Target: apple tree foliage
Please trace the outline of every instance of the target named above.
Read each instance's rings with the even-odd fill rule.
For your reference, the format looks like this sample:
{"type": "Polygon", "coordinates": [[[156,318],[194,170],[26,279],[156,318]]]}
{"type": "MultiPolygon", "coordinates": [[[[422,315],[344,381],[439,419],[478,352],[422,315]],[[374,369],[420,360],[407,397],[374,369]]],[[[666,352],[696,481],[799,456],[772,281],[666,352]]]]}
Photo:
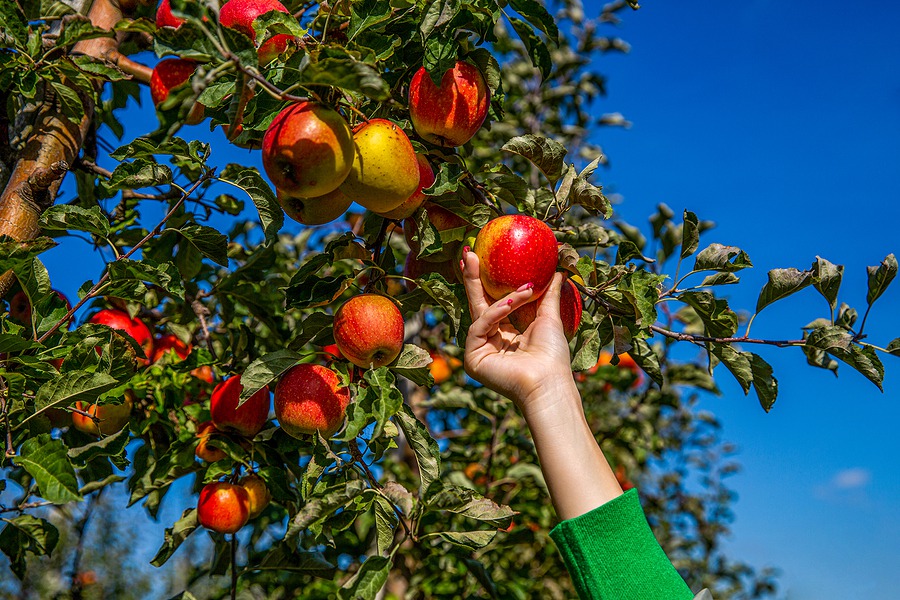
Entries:
{"type": "MultiPolygon", "coordinates": [[[[843,268],[819,257],[807,269],[772,269],[748,321],[728,305],[727,290],[752,263],[746,251],[706,239],[710,223],[660,205],[644,231],[618,219],[598,180],[603,155],[590,139],[599,126],[620,124],[620,115],[597,116],[595,102],[606,89],[593,61],[602,53],[628,51],[626,42],[601,33],[631,2],[613,2],[591,19],[577,1],[348,0],[286,3],[292,14],[270,12],[255,21],[258,41],[287,32],[298,40],[271,64],[261,66],[250,38],[217,25],[217,4],[172,0],[181,28],[156,30],[148,3],[1,0],[0,94],[4,109],[0,115],[0,287],[7,301],[22,290],[32,307],[27,319],[16,318],[0,303],[0,427],[3,449],[0,548],[20,580],[61,542],[48,514],[96,498],[112,485],[155,518],[176,480],[186,479],[195,493],[205,483],[254,470],[267,482],[274,502],[238,536],[236,561],[231,538],[210,533],[214,551],[202,565],[178,548],[203,533],[191,498],[160,540],[154,567],[179,559],[198,575],[221,576],[212,597],[242,588],[272,596],[374,598],[383,588],[397,597],[571,598],[573,590],[548,534],[555,520],[523,421],[509,401],[468,381],[458,365],[469,317],[461,285],[430,272],[412,284],[399,275],[408,249],[396,222],[358,211],[331,225],[290,234],[272,189],[256,168],[235,164],[213,167],[218,148],[192,139],[182,122],[197,102],[205,106],[206,126],[243,128],[234,142],[257,147],[268,124],[285,104],[309,96],[337,108],[351,124],[373,117],[394,119],[436,166],[437,180],[426,194],[477,228],[504,212],[523,212],[550,223],[561,243],[559,267],[581,277],[586,312],[572,349],[572,363],[591,425],[624,485],[638,485],[659,540],[689,583],[723,598],[762,598],[775,593],[773,575],[727,557],[720,547],[733,497],[724,480],[737,469],[715,418],[694,408],[698,391],[718,392],[714,376],[733,377],[769,411],[779,390],[771,365],[754,349],[764,344],[801,349],[810,365],[836,372],[842,362],[881,387],[884,370],[878,353],[900,354],[900,338],[877,348],[863,332],[867,313],[898,272],[893,254],[870,269],[864,316],[838,300],[843,268]],[[352,389],[346,424],[333,438],[292,439],[273,422],[250,442],[223,435],[211,441],[228,456],[210,465],[195,458],[198,424],[208,420],[209,385],[191,372],[209,366],[218,379],[242,373],[246,398],[299,362],[325,362],[335,306],[362,290],[394,296],[408,323],[408,344],[394,365],[363,371],[340,359],[330,364],[352,389]],[[431,146],[416,138],[409,122],[405,90],[420,65],[436,79],[460,57],[480,67],[492,92],[489,120],[473,140],[457,150],[431,146]],[[202,65],[188,84],[175,89],[141,137],[122,137],[154,55],[190,58],[202,65]],[[150,365],[133,338],[86,320],[84,308],[118,307],[193,346],[185,361],[171,354],[150,365]],[[794,339],[762,340],[749,336],[753,319],[767,306],[806,287],[826,300],[794,339]],[[103,270],[71,264],[85,279],[70,310],[56,292],[40,255],[57,244],[85,241],[109,258],[103,270]],[[68,425],[75,402],[119,402],[127,389],[138,398],[128,428],[97,440],[68,425]],[[675,345],[696,347],[693,361],[672,353],[675,345]],[[75,194],[59,194],[62,178],[73,178],[75,194]],[[640,370],[619,368],[616,356],[630,357],[640,370]],[[448,369],[435,382],[432,355],[448,369]]],[[[469,228],[439,232],[420,208],[409,224],[424,258],[460,244],[469,228]]]]}

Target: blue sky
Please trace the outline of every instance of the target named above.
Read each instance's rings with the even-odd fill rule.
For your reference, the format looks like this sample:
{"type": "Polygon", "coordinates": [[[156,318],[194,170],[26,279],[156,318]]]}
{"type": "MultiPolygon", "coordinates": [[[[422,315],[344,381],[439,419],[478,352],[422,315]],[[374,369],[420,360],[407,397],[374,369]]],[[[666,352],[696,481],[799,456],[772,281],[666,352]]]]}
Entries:
{"type": "MultiPolygon", "coordinates": [[[[609,77],[609,94],[597,111],[622,113],[634,124],[629,130],[604,129],[597,135],[612,163],[594,176],[624,199],[618,210],[633,224],[643,223],[661,201],[680,213],[685,207],[719,225],[701,240],[741,246],[757,267],[742,275],[742,285],[728,289],[733,308],[752,308],[768,268],[809,266],[817,254],[846,267],[840,299],[864,311],[866,286],[865,267],[900,249],[900,206],[900,48],[894,32],[900,20],[900,4],[871,0],[850,4],[830,0],[715,2],[648,2],[637,12],[626,11],[616,32],[633,46],[630,55],[604,55],[598,68],[609,77]]],[[[900,469],[896,465],[895,423],[900,419],[900,358],[884,357],[887,373],[884,394],[844,365],[839,377],[808,367],[799,349],[757,349],[775,368],[780,384],[779,400],[769,415],[722,373],[723,396],[704,399],[703,406],[723,419],[726,439],[738,443],[743,471],[730,481],[740,496],[729,551],[754,565],[780,567],[783,595],[792,600],[846,600],[896,597],[894,574],[900,571],[900,519],[896,509],[900,491],[900,469]]],[[[827,313],[825,302],[809,289],[764,311],[754,324],[755,337],[794,337],[804,324],[827,313]]],[[[75,239],[48,254],[47,263],[56,286],[72,298],[84,279],[99,275],[104,262],[75,239]],[[72,250],[79,250],[77,268],[72,268],[72,250]]],[[[900,282],[877,302],[867,326],[873,342],[884,345],[900,334],[900,282]]],[[[147,532],[149,557],[154,552],[163,527],[176,519],[181,506],[164,509],[157,536],[147,532]]],[[[201,126],[184,131],[224,147],[224,139],[201,126]]],[[[129,134],[143,133],[153,116],[143,113],[129,122],[129,134]]],[[[240,153],[226,158],[258,165],[258,154],[240,153]]],[[[596,14],[600,3],[588,3],[587,14],[596,14]]]]}
{"type": "MultiPolygon", "coordinates": [[[[608,77],[609,96],[600,105],[603,112],[621,111],[634,125],[628,130],[606,129],[597,136],[612,165],[598,174],[607,190],[623,194],[620,212],[633,223],[643,222],[661,201],[679,213],[686,208],[718,224],[700,243],[720,242],[745,248],[755,265],[729,293],[732,307],[752,309],[768,268],[808,268],[817,254],[846,267],[840,299],[864,312],[867,265],[877,265],[888,253],[900,251],[900,191],[900,50],[895,30],[900,20],[900,4],[884,2],[793,1],[683,2],[646,2],[638,12],[625,12],[617,33],[633,46],[630,55],[602,57],[599,67],[608,77]]],[[[720,378],[723,395],[702,402],[724,421],[725,438],[738,444],[744,471],[730,481],[739,494],[733,536],[728,544],[733,554],[757,566],[770,565],[782,568],[782,591],[791,600],[844,600],[897,597],[895,574],[900,570],[900,517],[896,511],[900,488],[895,425],[900,417],[900,358],[883,357],[887,371],[884,395],[852,369],[842,366],[839,378],[807,366],[799,349],[755,348],[774,366],[780,385],[779,400],[769,415],[724,376],[720,378]]],[[[766,309],[753,324],[754,337],[793,337],[813,318],[828,315],[825,303],[812,289],[766,309]]],[[[873,343],[884,345],[900,334],[900,289],[897,285],[876,303],[866,328],[873,343]]]]}

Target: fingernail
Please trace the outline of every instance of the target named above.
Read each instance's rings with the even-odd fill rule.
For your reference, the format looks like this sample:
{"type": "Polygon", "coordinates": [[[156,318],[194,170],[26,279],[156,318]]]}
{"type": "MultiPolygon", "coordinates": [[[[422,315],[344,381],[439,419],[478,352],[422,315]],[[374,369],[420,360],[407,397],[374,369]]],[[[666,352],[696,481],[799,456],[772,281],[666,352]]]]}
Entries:
{"type": "Polygon", "coordinates": [[[512,299],[508,299],[507,302],[508,305],[512,305],[513,301],[512,299]]]}
{"type": "Polygon", "coordinates": [[[465,265],[463,260],[460,260],[459,263],[460,269],[464,270],[465,269],[465,265]]]}
{"type": "Polygon", "coordinates": [[[533,283],[529,282],[529,283],[524,284],[517,289],[516,291],[518,292],[522,292],[527,290],[533,288],[533,283]]]}
{"type": "Polygon", "coordinates": [[[464,256],[471,250],[470,246],[466,245],[468,246],[464,246],[462,251],[464,256]]]}

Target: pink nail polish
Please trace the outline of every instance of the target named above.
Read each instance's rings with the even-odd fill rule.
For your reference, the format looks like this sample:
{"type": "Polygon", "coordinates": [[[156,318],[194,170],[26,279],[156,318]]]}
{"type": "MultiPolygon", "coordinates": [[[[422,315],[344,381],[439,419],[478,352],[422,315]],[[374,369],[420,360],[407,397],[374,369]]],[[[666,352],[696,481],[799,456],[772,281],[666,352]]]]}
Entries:
{"type": "Polygon", "coordinates": [[[513,301],[512,299],[508,299],[507,302],[508,305],[512,305],[513,301]]]}
{"type": "Polygon", "coordinates": [[[535,285],[531,282],[530,282],[526,284],[526,289],[532,289],[534,286],[535,285]]]}
{"type": "Polygon", "coordinates": [[[468,246],[464,246],[462,251],[464,256],[471,250],[470,246],[466,245],[468,246]]]}
{"type": "Polygon", "coordinates": [[[465,265],[464,260],[460,260],[459,263],[460,269],[463,270],[465,269],[465,265]]]}
{"type": "Polygon", "coordinates": [[[528,283],[520,286],[516,291],[517,292],[523,292],[529,289],[530,289],[531,285],[532,284],[528,283]]]}

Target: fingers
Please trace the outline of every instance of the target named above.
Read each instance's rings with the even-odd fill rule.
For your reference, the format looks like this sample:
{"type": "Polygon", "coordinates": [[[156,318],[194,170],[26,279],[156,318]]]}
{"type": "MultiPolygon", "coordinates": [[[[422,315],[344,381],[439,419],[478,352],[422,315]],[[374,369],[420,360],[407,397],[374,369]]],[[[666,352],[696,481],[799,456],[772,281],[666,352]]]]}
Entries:
{"type": "Polygon", "coordinates": [[[562,323],[560,312],[560,302],[562,285],[565,285],[566,274],[557,272],[554,276],[547,290],[544,294],[538,301],[539,302],[536,314],[537,318],[548,318],[556,321],[562,323]]]}
{"type": "Polygon", "coordinates": [[[470,313],[473,321],[477,321],[490,305],[480,279],[480,269],[478,257],[473,251],[469,250],[467,245],[463,250],[462,268],[463,276],[463,282],[468,299],[470,313]]]}
{"type": "MultiPolygon", "coordinates": [[[[488,338],[496,331],[498,324],[512,312],[530,299],[535,294],[530,284],[525,284],[517,290],[486,308],[470,327],[468,333],[469,337],[488,338]]],[[[477,283],[480,287],[480,279],[477,283]]]]}

